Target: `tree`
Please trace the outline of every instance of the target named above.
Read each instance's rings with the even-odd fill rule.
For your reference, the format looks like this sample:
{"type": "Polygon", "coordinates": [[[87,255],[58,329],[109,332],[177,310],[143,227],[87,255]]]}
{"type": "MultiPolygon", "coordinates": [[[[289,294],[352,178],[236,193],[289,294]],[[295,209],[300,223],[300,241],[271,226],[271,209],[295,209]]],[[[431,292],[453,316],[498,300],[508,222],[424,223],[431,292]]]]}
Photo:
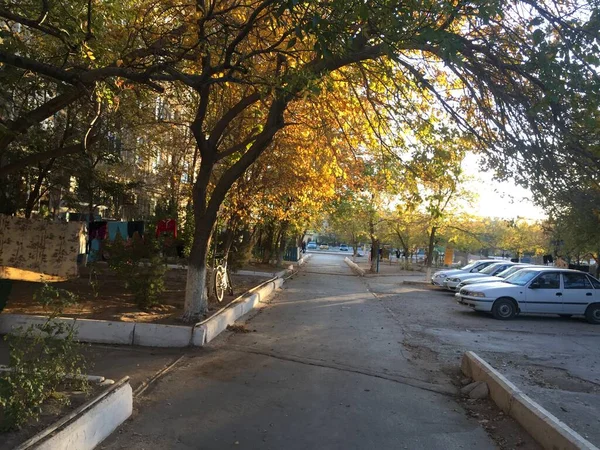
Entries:
{"type": "MultiPolygon", "coordinates": [[[[377,78],[391,81],[392,108],[409,123],[418,112],[414,107],[415,94],[441,104],[461,127],[473,133],[489,154],[490,164],[502,167],[512,160],[540,161],[542,171],[550,172],[545,163],[552,161],[544,149],[559,136],[578,133],[570,124],[598,91],[595,44],[598,16],[592,5],[575,3],[489,0],[475,4],[461,2],[453,4],[424,2],[401,4],[397,2],[291,2],[278,0],[171,2],[159,5],[145,0],[118,2],[88,2],[88,8],[77,8],[77,1],[43,3],[41,22],[39,8],[28,3],[8,2],[0,14],[11,26],[9,34],[16,35],[16,22],[52,45],[37,46],[37,40],[7,40],[0,48],[0,61],[18,73],[26,71],[48,78],[70,90],[115,80],[161,90],[164,83],[183,86],[199,98],[191,127],[201,158],[193,189],[195,233],[189,262],[185,320],[196,320],[206,307],[205,285],[207,252],[218,212],[232,186],[270,146],[276,133],[285,126],[288,105],[317,95],[333,72],[353,67],[366,83],[377,78]],[[78,14],[60,14],[65,6],[78,14]],[[246,132],[241,135],[230,132],[240,127],[246,132]],[[103,39],[92,39],[101,32],[103,39]]],[[[597,165],[599,159],[579,147],[575,136],[563,151],[597,165]]]]}

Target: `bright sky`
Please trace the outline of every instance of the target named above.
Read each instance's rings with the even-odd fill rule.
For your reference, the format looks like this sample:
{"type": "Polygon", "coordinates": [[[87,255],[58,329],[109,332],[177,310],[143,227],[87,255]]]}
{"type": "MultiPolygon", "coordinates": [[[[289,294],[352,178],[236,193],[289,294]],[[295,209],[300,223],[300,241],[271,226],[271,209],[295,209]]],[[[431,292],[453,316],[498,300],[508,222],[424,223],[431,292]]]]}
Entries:
{"type": "Polygon", "coordinates": [[[533,204],[531,200],[533,194],[528,190],[516,185],[510,181],[502,182],[494,181],[492,172],[482,172],[478,165],[479,157],[469,153],[462,164],[467,176],[474,179],[466,183],[466,188],[478,194],[477,198],[473,201],[472,212],[477,215],[485,217],[493,217],[509,219],[518,217],[536,220],[546,218],[543,210],[533,204]]]}

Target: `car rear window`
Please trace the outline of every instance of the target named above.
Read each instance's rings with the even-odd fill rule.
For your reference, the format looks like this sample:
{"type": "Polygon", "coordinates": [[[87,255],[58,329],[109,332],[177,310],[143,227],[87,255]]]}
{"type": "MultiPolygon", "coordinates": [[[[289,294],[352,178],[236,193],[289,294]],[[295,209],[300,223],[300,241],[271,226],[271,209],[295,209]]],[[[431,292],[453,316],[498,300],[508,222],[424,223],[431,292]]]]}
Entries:
{"type": "Polygon", "coordinates": [[[582,273],[563,273],[564,289],[591,289],[592,286],[586,275],[582,273]]]}
{"type": "Polygon", "coordinates": [[[587,275],[587,276],[595,289],[600,289],[600,281],[599,281],[595,278],[590,275],[587,275]]]}

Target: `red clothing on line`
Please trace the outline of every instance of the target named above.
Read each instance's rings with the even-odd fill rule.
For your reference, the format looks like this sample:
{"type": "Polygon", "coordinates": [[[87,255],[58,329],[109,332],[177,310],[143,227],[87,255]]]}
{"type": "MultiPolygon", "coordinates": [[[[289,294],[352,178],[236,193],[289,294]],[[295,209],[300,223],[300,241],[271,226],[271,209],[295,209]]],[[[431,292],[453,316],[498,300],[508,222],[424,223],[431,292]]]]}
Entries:
{"type": "Polygon", "coordinates": [[[160,220],[157,224],[155,233],[156,237],[163,235],[171,235],[175,238],[177,238],[177,221],[174,219],[166,219],[164,220],[160,220]]]}

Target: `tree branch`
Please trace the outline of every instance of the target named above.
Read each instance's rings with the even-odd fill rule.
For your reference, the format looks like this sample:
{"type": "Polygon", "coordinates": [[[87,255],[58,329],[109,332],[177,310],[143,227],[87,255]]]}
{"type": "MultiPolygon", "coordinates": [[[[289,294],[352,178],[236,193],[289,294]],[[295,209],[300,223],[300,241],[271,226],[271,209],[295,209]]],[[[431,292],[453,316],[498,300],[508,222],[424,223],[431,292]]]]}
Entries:
{"type": "Polygon", "coordinates": [[[261,96],[259,92],[255,92],[246,96],[241,99],[223,115],[215,125],[211,131],[208,144],[212,148],[216,148],[218,142],[229,124],[248,107],[260,100],[261,96]]]}
{"type": "Polygon", "coordinates": [[[17,137],[17,135],[23,133],[32,126],[50,117],[57,112],[63,109],[83,96],[87,91],[82,87],[77,87],[53,98],[42,105],[12,121],[7,122],[5,125],[7,129],[0,138],[0,154],[5,150],[10,143],[17,137]]]}
{"type": "MultiPolygon", "coordinates": [[[[30,155],[10,164],[0,167],[0,177],[7,175],[43,161],[85,151],[86,147],[86,143],[80,142],[81,143],[74,144],[64,147],[37,153],[30,155]]],[[[90,145],[99,140],[100,135],[96,134],[87,139],[87,145],[90,145]]]]}

